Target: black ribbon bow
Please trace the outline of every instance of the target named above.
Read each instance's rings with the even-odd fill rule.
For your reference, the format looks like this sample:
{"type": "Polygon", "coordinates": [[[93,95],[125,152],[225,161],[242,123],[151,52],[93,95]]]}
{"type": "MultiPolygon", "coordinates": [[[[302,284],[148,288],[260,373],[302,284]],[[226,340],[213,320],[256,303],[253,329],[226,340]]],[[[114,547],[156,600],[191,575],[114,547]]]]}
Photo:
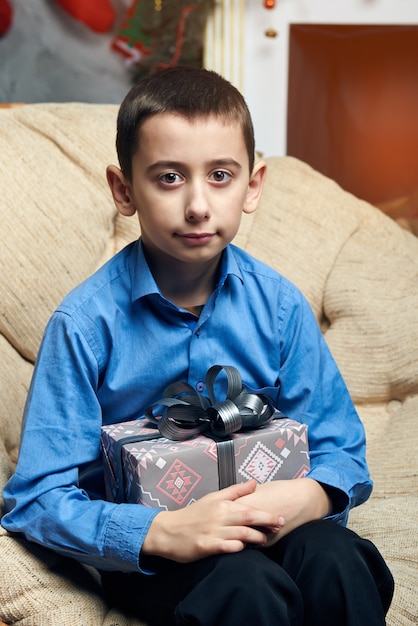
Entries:
{"type": "Polygon", "coordinates": [[[230,434],[243,430],[257,428],[269,422],[273,418],[274,410],[269,398],[264,395],[245,392],[239,372],[234,366],[214,365],[207,372],[205,381],[209,397],[203,396],[187,383],[180,382],[169,385],[165,390],[162,398],[151,406],[145,411],[145,417],[158,426],[159,431],[163,437],[177,441],[182,441],[193,437],[206,431],[219,438],[227,438],[230,434]],[[215,381],[222,370],[227,374],[227,387],[225,399],[219,402],[215,399],[214,389],[215,381]]]}

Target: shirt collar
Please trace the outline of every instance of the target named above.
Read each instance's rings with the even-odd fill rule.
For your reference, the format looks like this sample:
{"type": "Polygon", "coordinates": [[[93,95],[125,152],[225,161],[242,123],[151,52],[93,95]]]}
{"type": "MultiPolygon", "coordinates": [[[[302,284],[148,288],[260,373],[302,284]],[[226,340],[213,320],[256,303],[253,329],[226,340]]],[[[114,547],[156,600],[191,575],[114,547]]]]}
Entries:
{"type": "MultiPolygon", "coordinates": [[[[145,257],[142,241],[140,238],[133,249],[130,259],[130,271],[132,279],[132,299],[133,301],[152,294],[162,295],[155,281],[145,257]]],[[[229,275],[234,275],[244,282],[234,252],[234,246],[228,245],[224,252],[221,260],[220,277],[218,285],[218,289],[222,287],[229,275]]]]}

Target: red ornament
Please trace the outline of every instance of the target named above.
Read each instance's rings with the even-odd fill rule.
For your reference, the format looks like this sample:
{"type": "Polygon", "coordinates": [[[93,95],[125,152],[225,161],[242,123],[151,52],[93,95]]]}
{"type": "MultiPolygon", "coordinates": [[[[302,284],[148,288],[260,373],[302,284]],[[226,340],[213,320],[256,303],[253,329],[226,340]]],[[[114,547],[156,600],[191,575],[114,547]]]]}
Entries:
{"type": "Polygon", "coordinates": [[[5,34],[8,31],[12,24],[13,16],[13,9],[11,5],[8,0],[0,0],[0,36],[5,34]]]}
{"type": "Polygon", "coordinates": [[[116,19],[116,12],[110,0],[55,0],[55,2],[75,19],[83,23],[96,33],[106,33],[111,29],[116,19]]]}
{"type": "Polygon", "coordinates": [[[273,9],[275,6],[275,0],[265,0],[264,3],[264,7],[267,9],[273,9]]]}

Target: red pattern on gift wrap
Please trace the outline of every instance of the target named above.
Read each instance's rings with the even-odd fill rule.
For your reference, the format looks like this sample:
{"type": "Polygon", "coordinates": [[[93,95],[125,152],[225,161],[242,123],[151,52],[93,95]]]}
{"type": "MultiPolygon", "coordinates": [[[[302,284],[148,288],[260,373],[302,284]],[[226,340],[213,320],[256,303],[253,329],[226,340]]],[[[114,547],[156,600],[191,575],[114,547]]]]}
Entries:
{"type": "Polygon", "coordinates": [[[157,489],[179,505],[182,506],[189,497],[192,492],[202,479],[202,477],[177,458],[172,464],[167,472],[157,485],[157,489]]]}
{"type": "Polygon", "coordinates": [[[309,466],[305,465],[302,465],[298,471],[293,477],[293,479],[295,479],[302,478],[306,476],[310,470],[309,466]]]}

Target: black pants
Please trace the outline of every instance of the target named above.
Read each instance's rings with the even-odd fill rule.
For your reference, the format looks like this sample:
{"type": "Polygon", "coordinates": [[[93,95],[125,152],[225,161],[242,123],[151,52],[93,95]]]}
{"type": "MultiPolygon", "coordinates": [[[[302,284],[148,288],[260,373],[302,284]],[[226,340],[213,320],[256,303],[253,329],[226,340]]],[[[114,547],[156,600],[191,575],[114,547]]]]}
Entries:
{"type": "Polygon", "coordinates": [[[150,565],[155,567],[156,575],[126,574],[115,572],[103,572],[102,579],[105,590],[110,600],[153,626],[189,625],[220,626],[383,626],[393,593],[393,578],[383,559],[373,544],[331,521],[319,521],[303,525],[286,536],[271,548],[264,550],[250,548],[238,553],[212,557],[185,565],[162,559],[151,559],[150,565]]]}

